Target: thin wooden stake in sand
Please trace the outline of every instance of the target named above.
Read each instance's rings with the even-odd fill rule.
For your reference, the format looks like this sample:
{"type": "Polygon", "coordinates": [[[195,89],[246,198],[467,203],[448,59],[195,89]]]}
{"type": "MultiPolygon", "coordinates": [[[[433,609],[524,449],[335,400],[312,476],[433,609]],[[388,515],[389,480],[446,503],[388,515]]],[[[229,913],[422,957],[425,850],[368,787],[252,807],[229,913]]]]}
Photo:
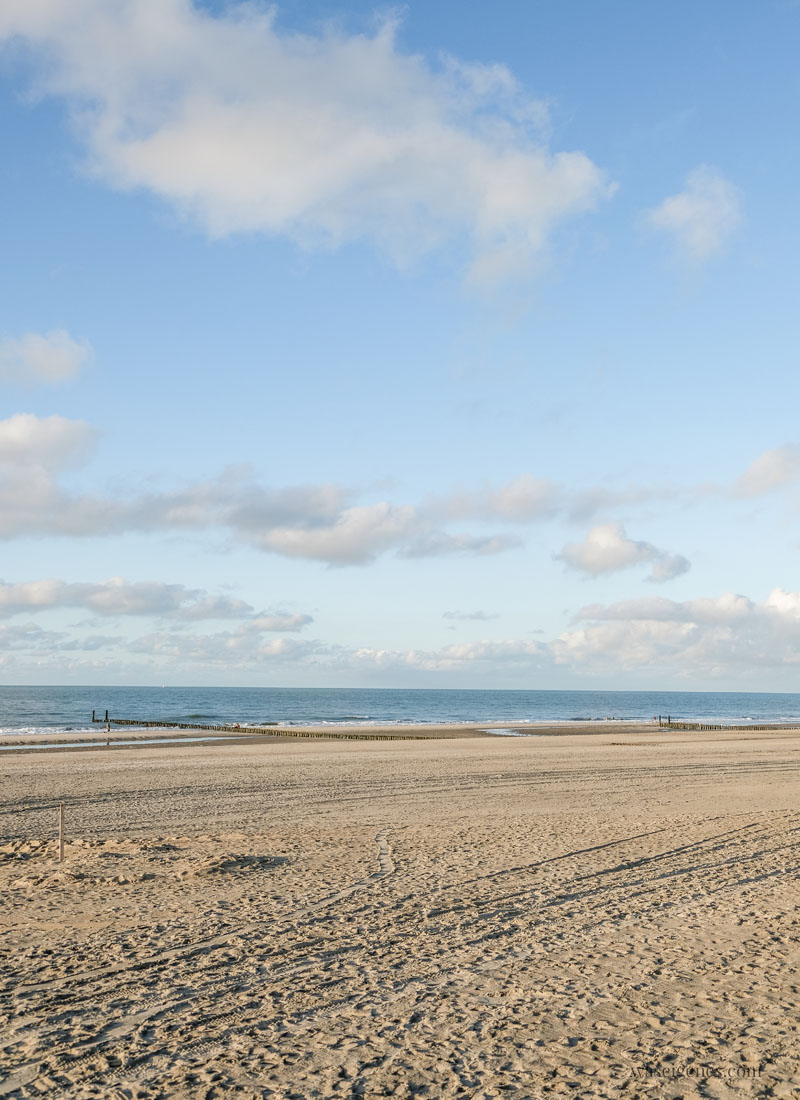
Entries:
{"type": "Polygon", "coordinates": [[[64,804],[62,800],[59,804],[59,863],[63,862],[64,858],[64,804]]]}

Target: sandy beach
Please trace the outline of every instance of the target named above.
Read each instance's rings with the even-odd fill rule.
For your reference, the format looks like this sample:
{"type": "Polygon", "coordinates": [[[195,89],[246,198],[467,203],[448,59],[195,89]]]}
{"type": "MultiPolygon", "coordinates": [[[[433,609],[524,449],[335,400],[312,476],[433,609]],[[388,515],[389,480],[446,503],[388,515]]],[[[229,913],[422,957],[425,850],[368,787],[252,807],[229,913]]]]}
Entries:
{"type": "Polygon", "coordinates": [[[451,1098],[796,1096],[798,1085],[800,731],[679,734],[653,728],[595,724],[590,735],[557,727],[536,737],[460,736],[400,742],[278,739],[3,753],[0,861],[2,941],[0,1097],[87,1097],[451,1098]],[[56,862],[57,802],[65,801],[66,860],[56,862]]]}

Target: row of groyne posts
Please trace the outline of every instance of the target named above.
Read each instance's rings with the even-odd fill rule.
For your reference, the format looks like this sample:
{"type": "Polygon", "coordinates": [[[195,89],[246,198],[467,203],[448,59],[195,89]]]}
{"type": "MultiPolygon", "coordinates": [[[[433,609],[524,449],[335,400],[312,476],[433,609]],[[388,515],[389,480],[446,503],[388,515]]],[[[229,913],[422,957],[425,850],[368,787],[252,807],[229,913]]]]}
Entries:
{"type": "Polygon", "coordinates": [[[671,716],[658,715],[657,720],[660,728],[688,731],[735,731],[739,730],[772,731],[790,728],[783,724],[748,724],[744,725],[730,724],[717,724],[673,721],[671,716]]]}
{"type": "Polygon", "coordinates": [[[107,709],[104,718],[96,718],[96,710],[92,710],[92,723],[105,724],[108,733],[111,725],[163,729],[198,730],[227,733],[240,736],[265,735],[284,738],[289,737],[309,739],[344,740],[377,740],[386,741],[409,740],[429,740],[434,735],[422,733],[366,733],[362,731],[355,733],[338,730],[325,730],[293,729],[289,727],[275,725],[259,726],[181,722],[162,720],[150,720],[119,718],[110,718],[107,709]]]}
{"type": "MultiPolygon", "coordinates": [[[[268,726],[212,725],[189,722],[157,722],[140,718],[109,718],[107,710],[105,719],[96,717],[96,711],[91,711],[92,722],[106,725],[106,734],[110,733],[111,726],[137,726],[143,729],[209,729],[224,734],[238,734],[242,737],[257,734],[265,734],[274,737],[308,737],[346,741],[429,741],[431,734],[367,734],[363,733],[353,734],[346,733],[342,730],[294,729],[276,724],[268,726]]],[[[787,725],[756,725],[749,723],[745,726],[714,724],[706,722],[673,722],[671,715],[658,714],[656,719],[660,729],[786,729],[787,725]]]]}

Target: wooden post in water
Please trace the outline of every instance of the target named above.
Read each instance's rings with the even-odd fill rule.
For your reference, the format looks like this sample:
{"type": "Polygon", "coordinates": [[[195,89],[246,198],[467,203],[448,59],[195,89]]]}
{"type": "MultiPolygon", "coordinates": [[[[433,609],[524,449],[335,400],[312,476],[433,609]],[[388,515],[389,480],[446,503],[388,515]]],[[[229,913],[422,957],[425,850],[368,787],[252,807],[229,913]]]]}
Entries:
{"type": "Polygon", "coordinates": [[[58,860],[60,864],[64,859],[64,805],[63,801],[59,803],[59,856],[58,860]]]}

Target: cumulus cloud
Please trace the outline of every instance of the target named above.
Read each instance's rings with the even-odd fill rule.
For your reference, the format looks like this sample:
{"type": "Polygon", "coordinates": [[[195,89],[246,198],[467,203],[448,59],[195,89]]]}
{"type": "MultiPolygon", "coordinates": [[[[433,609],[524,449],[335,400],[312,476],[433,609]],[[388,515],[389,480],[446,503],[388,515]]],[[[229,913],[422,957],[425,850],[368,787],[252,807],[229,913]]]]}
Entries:
{"type": "Polygon", "coordinates": [[[595,576],[624,569],[637,564],[650,561],[656,551],[650,543],[636,541],[628,538],[622,525],[615,523],[597,525],[588,532],[583,542],[566,544],[558,556],[566,565],[575,570],[595,576]]]}
{"type": "Polygon", "coordinates": [[[598,673],[651,670],[662,676],[666,671],[684,677],[740,675],[755,670],[793,668],[800,664],[800,593],[775,588],[761,604],[739,594],[728,593],[718,597],[679,602],[664,599],[627,601],[606,606],[592,605],[581,610],[579,617],[586,624],[565,632],[549,644],[555,662],[580,671],[598,673]]]}
{"type": "Polygon", "coordinates": [[[233,664],[238,671],[274,668],[299,670],[313,667],[316,672],[339,674],[345,672],[368,676],[383,675],[434,674],[438,672],[461,673],[532,670],[552,663],[546,644],[526,639],[480,640],[452,644],[435,649],[384,649],[369,647],[350,647],[314,639],[264,637],[265,633],[279,628],[257,617],[228,629],[206,632],[173,629],[150,632],[132,640],[112,635],[73,636],[44,630],[32,623],[10,626],[0,624],[0,651],[33,656],[47,652],[55,653],[106,650],[108,658],[126,663],[140,659],[155,661],[160,669],[203,668],[228,672],[233,664]]]}
{"type": "Polygon", "coordinates": [[[391,669],[402,670],[413,669],[426,672],[457,671],[468,669],[484,670],[492,668],[509,668],[518,666],[531,669],[548,661],[548,651],[546,645],[533,641],[512,639],[499,641],[476,641],[452,644],[435,650],[422,650],[414,649],[403,651],[384,649],[362,648],[353,652],[349,660],[356,665],[368,665],[387,670],[391,669]]]}
{"type": "Polygon", "coordinates": [[[39,382],[53,384],[61,383],[73,379],[87,364],[92,358],[92,348],[86,341],[76,341],[66,330],[58,329],[45,334],[29,333],[17,338],[0,339],[0,381],[15,382],[39,382]]]}
{"type": "Polygon", "coordinates": [[[684,556],[680,554],[670,554],[659,552],[653,560],[653,564],[649,575],[646,579],[654,583],[662,583],[673,579],[689,571],[691,567],[690,561],[684,556]]]}
{"type": "Polygon", "coordinates": [[[211,596],[201,589],[190,589],[180,584],[168,584],[161,582],[129,582],[117,576],[105,581],[94,583],[70,583],[56,579],[11,583],[0,581],[0,616],[11,616],[26,612],[46,611],[58,608],[79,608],[101,616],[147,616],[166,617],[185,622],[219,619],[249,619],[248,629],[260,631],[293,631],[301,629],[314,620],[307,614],[280,612],[257,612],[245,601],[224,596],[211,596]]]}
{"type": "Polygon", "coordinates": [[[92,452],[98,435],[97,431],[84,422],[71,420],[55,415],[43,418],[27,413],[19,413],[0,421],[0,474],[6,475],[23,472],[27,475],[32,471],[56,472],[82,465],[92,452]]]}
{"type": "Polygon", "coordinates": [[[211,480],[192,484],[180,489],[143,495],[125,503],[124,522],[143,529],[202,529],[211,526],[229,527],[245,538],[257,539],[266,529],[300,526],[326,527],[335,524],[352,496],[343,487],[330,483],[273,488],[254,483],[246,470],[232,469],[211,480]]]}
{"type": "Polygon", "coordinates": [[[318,642],[283,638],[264,640],[261,632],[255,624],[244,624],[234,630],[203,634],[185,634],[174,632],[155,632],[136,639],[129,648],[133,654],[156,657],[161,665],[165,661],[227,669],[235,662],[237,668],[277,663],[306,663],[317,654],[327,654],[332,648],[318,642]]]}
{"type": "Polygon", "coordinates": [[[128,531],[169,531],[229,528],[244,540],[254,541],[265,531],[285,525],[332,525],[341,513],[346,499],[345,489],[329,484],[272,489],[253,483],[245,471],[228,471],[214,479],[167,491],[108,496],[68,492],[59,481],[60,474],[85,464],[93,450],[99,433],[83,422],[53,416],[42,418],[24,412],[0,421],[0,537],[35,535],[62,535],[83,536],[116,534],[128,531]]]}
{"type": "Polygon", "coordinates": [[[697,682],[724,679],[740,682],[750,673],[761,676],[764,671],[796,673],[800,662],[800,593],[776,588],[761,603],[735,593],[680,602],[657,597],[583,607],[572,626],[548,642],[527,639],[473,640],[432,649],[400,649],[343,646],[310,638],[264,636],[278,628],[270,616],[254,616],[227,629],[205,633],[172,628],[145,634],[132,641],[113,635],[76,636],[45,630],[32,623],[0,625],[0,658],[5,668],[27,658],[42,666],[51,654],[103,651],[104,661],[152,660],[158,668],[230,670],[313,670],[314,675],[343,673],[401,681],[405,678],[445,673],[454,676],[512,677],[529,683],[531,674],[597,676],[642,673],[697,682]]]}
{"type": "Polygon", "coordinates": [[[708,166],[700,166],[689,174],[683,191],[667,198],[657,207],[645,213],[645,221],[650,227],[671,236],[680,255],[693,262],[702,262],[722,250],[742,221],[740,193],[737,188],[708,166]]]}
{"type": "Polygon", "coordinates": [[[568,543],[557,556],[570,568],[595,577],[649,562],[652,566],[648,579],[654,582],[664,582],[685,573],[690,567],[688,560],[681,555],[667,553],[648,542],[634,540],[628,537],[622,525],[617,523],[605,523],[592,528],[581,543],[568,543]]]}
{"type": "Polygon", "coordinates": [[[288,556],[318,559],[333,565],[362,564],[373,560],[380,553],[403,542],[418,530],[419,523],[413,508],[407,506],[394,508],[385,501],[374,505],[354,507],[343,510],[332,523],[306,527],[276,527],[256,539],[262,547],[288,556]]]}
{"type": "Polygon", "coordinates": [[[610,621],[639,621],[643,620],[662,621],[686,621],[687,617],[685,606],[663,597],[647,597],[618,602],[610,605],[590,604],[580,609],[575,618],[579,620],[610,621]]]}
{"type": "MultiPolygon", "coordinates": [[[[733,593],[726,593],[719,597],[698,599],[680,602],[660,597],[628,600],[607,605],[591,604],[581,609],[576,618],[581,620],[608,621],[651,621],[666,622],[670,621],[712,623],[726,623],[746,618],[752,614],[756,605],[747,597],[733,593]]],[[[766,604],[777,598],[775,594],[783,590],[777,589],[770,597],[766,604]]]]}
{"type": "Polygon", "coordinates": [[[171,615],[188,619],[240,618],[253,614],[253,608],[242,600],[234,600],[226,596],[209,597],[201,589],[189,589],[180,584],[166,584],[156,581],[140,581],[131,583],[120,577],[113,577],[109,580],[96,583],[69,583],[61,580],[46,580],[11,583],[0,581],[0,615],[17,615],[24,611],[47,611],[59,607],[78,607],[98,615],[171,615]]]}
{"type": "MultiPolygon", "coordinates": [[[[386,500],[359,505],[355,489],[333,483],[272,487],[257,483],[246,468],[228,469],[213,479],[147,492],[81,493],[66,488],[62,475],[87,463],[100,434],[86,423],[57,416],[43,417],[21,412],[0,422],[0,539],[33,536],[92,537],[137,532],[170,533],[227,532],[234,541],[284,556],[321,561],[333,566],[364,565],[389,552],[412,558],[459,554],[494,555],[522,545],[518,535],[485,528],[501,524],[528,525],[558,518],[573,521],[665,500],[693,503],[702,499],[753,496],[790,483],[800,471],[800,450],[790,444],[765,453],[739,478],[726,485],[675,488],[634,486],[618,490],[603,488],[571,489],[527,472],[502,485],[427,497],[419,504],[396,504],[386,500]],[[485,529],[479,533],[449,530],[454,523],[473,519],[485,529]]],[[[687,558],[629,538],[619,523],[603,522],[592,528],[583,543],[568,543],[559,556],[569,566],[594,576],[644,562],[651,564],[650,581],[664,582],[688,570],[687,558]]]]}
{"type": "Polygon", "coordinates": [[[447,526],[464,518],[486,523],[528,524],[570,514],[576,495],[544,479],[526,473],[501,486],[426,498],[420,505],[397,505],[387,501],[358,505],[353,490],[331,483],[269,488],[254,481],[246,469],[230,469],[209,480],[157,491],[110,495],[69,492],[60,481],[61,473],[87,462],[99,434],[85,423],[57,417],[40,418],[21,413],[0,422],[0,538],[53,535],[81,537],[139,532],[198,532],[227,529],[233,539],[279,555],[322,561],[337,566],[366,564],[391,551],[413,558],[458,554],[493,555],[521,545],[518,536],[490,531],[478,534],[447,530],[447,526]]]}
{"type": "Polygon", "coordinates": [[[625,601],[609,605],[590,605],[579,612],[577,623],[548,642],[527,639],[475,640],[429,649],[399,649],[341,646],[310,639],[262,639],[255,623],[245,623],[232,630],[194,636],[173,632],[147,635],[134,643],[133,651],[173,662],[224,667],[235,657],[238,667],[287,663],[297,668],[313,665],[315,669],[402,677],[413,674],[522,675],[545,672],[550,676],[564,670],[579,676],[648,672],[688,679],[740,676],[754,670],[796,669],[800,663],[800,593],[775,588],[762,603],[735,593],[681,602],[660,598],[625,601]]]}
{"type": "Polygon", "coordinates": [[[118,492],[113,497],[68,492],[59,481],[59,474],[86,461],[98,435],[87,424],[58,417],[38,418],[30,414],[19,414],[0,422],[0,538],[36,535],[84,536],[118,534],[131,531],[156,532],[227,530],[235,540],[279,555],[321,561],[333,566],[362,565],[391,550],[415,557],[451,553],[494,554],[518,544],[519,539],[496,535],[454,534],[437,529],[434,515],[409,505],[396,506],[386,501],[365,505],[352,504],[352,493],[341,486],[326,484],[271,488],[254,483],[246,470],[228,470],[217,478],[171,490],[125,495],[118,492]]]}
{"type": "Polygon", "coordinates": [[[451,58],[436,66],[399,46],[394,22],[388,20],[373,34],[348,34],[332,27],[305,35],[277,27],[274,10],[247,2],[213,13],[188,0],[144,4],[137,0],[6,0],[0,11],[0,40],[19,40],[29,49],[39,91],[67,98],[87,149],[91,172],[117,189],[143,188],[173,204],[215,237],[245,231],[287,235],[305,245],[368,238],[401,260],[453,240],[466,240],[473,256],[472,278],[490,282],[526,266],[562,221],[592,208],[613,192],[605,174],[581,151],[551,151],[544,140],[546,108],[529,97],[505,66],[466,64],[451,58]]]}

